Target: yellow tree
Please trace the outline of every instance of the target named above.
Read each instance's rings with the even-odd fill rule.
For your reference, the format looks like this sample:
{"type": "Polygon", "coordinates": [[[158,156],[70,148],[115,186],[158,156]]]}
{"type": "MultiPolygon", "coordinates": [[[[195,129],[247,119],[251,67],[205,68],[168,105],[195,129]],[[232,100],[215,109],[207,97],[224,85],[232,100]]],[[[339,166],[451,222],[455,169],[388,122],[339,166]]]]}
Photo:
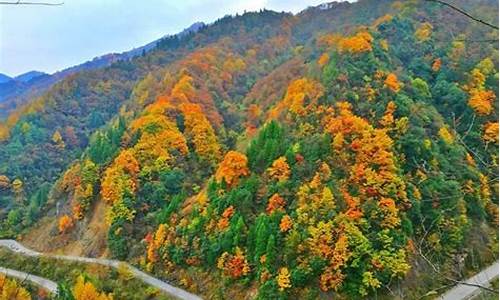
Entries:
{"type": "Polygon", "coordinates": [[[104,293],[100,293],[91,282],[85,282],[84,276],[80,275],[77,279],[75,284],[73,288],[73,295],[76,300],[113,300],[112,294],[108,295],[104,293]]]}
{"type": "Polygon", "coordinates": [[[195,104],[182,104],[180,107],[184,116],[184,123],[187,136],[190,137],[195,149],[195,152],[202,158],[212,162],[218,161],[220,154],[220,146],[214,131],[210,123],[203,113],[199,105],[195,104]]]}
{"type": "Polygon", "coordinates": [[[32,300],[30,293],[26,289],[21,286],[14,280],[9,279],[4,275],[0,275],[0,299],[5,300],[32,300]]]}
{"type": "Polygon", "coordinates": [[[499,140],[499,123],[497,122],[489,122],[484,125],[484,127],[483,140],[487,143],[494,143],[498,144],[499,140]]]}
{"type": "Polygon", "coordinates": [[[280,269],[276,279],[280,291],[283,291],[291,287],[290,273],[288,269],[289,268],[284,267],[280,268],[280,269]]]}
{"type": "Polygon", "coordinates": [[[271,167],[269,167],[267,171],[270,177],[279,181],[280,182],[284,182],[284,181],[288,180],[289,177],[291,172],[288,164],[286,158],[282,156],[277,159],[273,162],[271,167]]]}
{"type": "Polygon", "coordinates": [[[56,130],[53,135],[52,138],[53,143],[58,147],[58,148],[63,149],[65,148],[65,144],[61,135],[59,131],[60,130],[56,130]]]}
{"type": "Polygon", "coordinates": [[[415,37],[418,41],[423,42],[424,42],[430,39],[432,33],[433,27],[430,23],[426,22],[420,25],[415,32],[415,37]]]}

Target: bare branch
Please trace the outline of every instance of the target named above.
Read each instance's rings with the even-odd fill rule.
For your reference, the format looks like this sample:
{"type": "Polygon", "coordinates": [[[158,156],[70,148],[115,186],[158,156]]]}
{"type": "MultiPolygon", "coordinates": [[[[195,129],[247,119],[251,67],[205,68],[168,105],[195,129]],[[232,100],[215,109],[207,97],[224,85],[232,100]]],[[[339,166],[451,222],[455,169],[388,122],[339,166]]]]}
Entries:
{"type": "Polygon", "coordinates": [[[446,280],[451,282],[455,284],[471,286],[477,287],[481,289],[482,289],[498,294],[498,291],[485,286],[479,284],[469,283],[464,281],[456,280],[445,275],[441,273],[437,267],[423,254],[421,248],[417,248],[420,255],[431,267],[436,274],[440,276],[446,280]]]}
{"type": "Polygon", "coordinates": [[[427,0],[425,1],[438,3],[449,7],[454,10],[462,14],[475,21],[487,26],[496,30],[499,30],[499,27],[497,26],[477,18],[471,15],[465,11],[451,4],[441,0],[427,0]]]}
{"type": "Polygon", "coordinates": [[[19,0],[15,2],[11,1],[0,1],[0,5],[33,5],[52,6],[57,6],[62,5],[65,3],[63,2],[56,3],[46,2],[27,2],[19,0]]]}

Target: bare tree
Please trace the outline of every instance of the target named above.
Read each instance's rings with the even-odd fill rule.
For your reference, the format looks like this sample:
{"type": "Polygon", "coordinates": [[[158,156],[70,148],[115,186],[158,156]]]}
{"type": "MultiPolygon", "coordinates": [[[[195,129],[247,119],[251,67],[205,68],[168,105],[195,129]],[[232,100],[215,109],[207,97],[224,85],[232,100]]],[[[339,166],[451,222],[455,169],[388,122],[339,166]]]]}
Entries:
{"type": "Polygon", "coordinates": [[[49,2],[28,2],[19,0],[17,1],[0,1],[0,5],[33,5],[52,6],[58,6],[64,4],[64,2],[55,3],[49,2]]]}

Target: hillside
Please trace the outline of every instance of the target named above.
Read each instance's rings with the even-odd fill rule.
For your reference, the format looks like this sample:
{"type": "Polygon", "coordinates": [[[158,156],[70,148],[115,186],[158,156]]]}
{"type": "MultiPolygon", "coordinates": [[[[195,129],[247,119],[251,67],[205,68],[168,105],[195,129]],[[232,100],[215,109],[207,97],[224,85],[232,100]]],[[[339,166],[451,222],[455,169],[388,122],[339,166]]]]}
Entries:
{"type": "MultiPolygon", "coordinates": [[[[295,15],[266,10],[225,17],[188,35],[167,37],[145,54],[91,70],[76,72],[11,114],[0,127],[0,236],[18,239],[40,251],[122,259],[207,299],[415,299],[457,281],[498,258],[498,42],[498,31],[470,19],[442,5],[428,1],[361,0],[354,3],[332,3],[308,8],[295,15]]],[[[493,24],[498,24],[498,1],[456,1],[452,3],[493,24]]]]}

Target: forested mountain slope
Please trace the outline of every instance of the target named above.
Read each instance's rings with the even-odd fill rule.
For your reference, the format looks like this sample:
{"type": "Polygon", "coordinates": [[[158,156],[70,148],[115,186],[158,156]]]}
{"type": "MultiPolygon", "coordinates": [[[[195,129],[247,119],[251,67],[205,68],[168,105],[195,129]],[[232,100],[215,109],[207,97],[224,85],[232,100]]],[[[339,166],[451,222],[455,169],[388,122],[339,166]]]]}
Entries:
{"type": "MultiPolygon", "coordinates": [[[[99,70],[78,73],[60,82],[31,105],[13,113],[2,127],[0,149],[0,189],[3,236],[16,236],[43,250],[56,251],[74,245],[87,255],[105,255],[127,260],[207,298],[312,299],[357,299],[365,297],[416,298],[447,282],[445,277],[458,278],[498,257],[498,62],[497,31],[430,1],[360,1],[353,3],[335,3],[307,9],[296,15],[266,11],[224,18],[188,36],[166,39],[146,55],[99,70]]],[[[454,1],[455,5],[498,25],[497,1],[454,1]]]]}

